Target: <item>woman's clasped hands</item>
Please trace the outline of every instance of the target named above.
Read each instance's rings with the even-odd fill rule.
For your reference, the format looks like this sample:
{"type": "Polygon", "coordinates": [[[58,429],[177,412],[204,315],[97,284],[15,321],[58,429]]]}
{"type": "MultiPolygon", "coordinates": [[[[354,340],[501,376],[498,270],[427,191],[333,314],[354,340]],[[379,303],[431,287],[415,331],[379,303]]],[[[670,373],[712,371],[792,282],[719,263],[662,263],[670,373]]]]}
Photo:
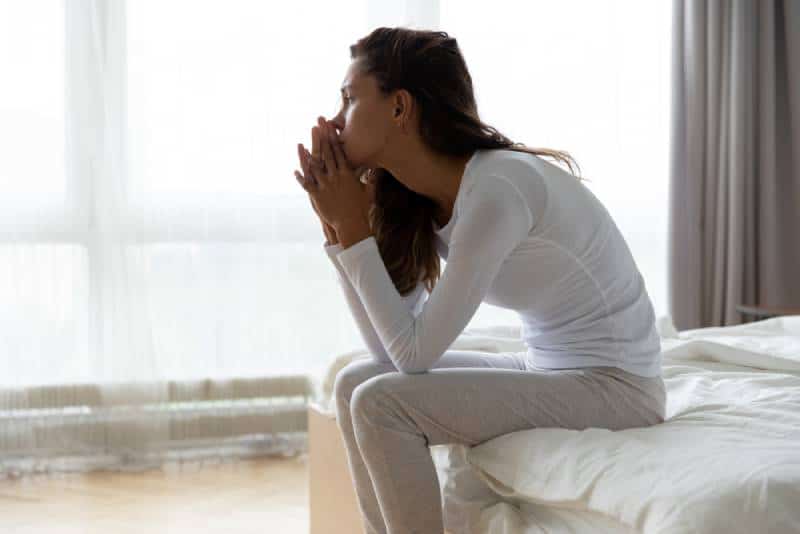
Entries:
{"type": "Polygon", "coordinates": [[[297,146],[302,172],[294,171],[296,179],[311,198],[313,208],[323,222],[336,230],[353,223],[368,220],[371,201],[369,189],[359,180],[360,170],[352,168],[346,158],[335,125],[319,117],[317,126],[312,128],[312,150],[310,154],[301,142],[297,146]]]}

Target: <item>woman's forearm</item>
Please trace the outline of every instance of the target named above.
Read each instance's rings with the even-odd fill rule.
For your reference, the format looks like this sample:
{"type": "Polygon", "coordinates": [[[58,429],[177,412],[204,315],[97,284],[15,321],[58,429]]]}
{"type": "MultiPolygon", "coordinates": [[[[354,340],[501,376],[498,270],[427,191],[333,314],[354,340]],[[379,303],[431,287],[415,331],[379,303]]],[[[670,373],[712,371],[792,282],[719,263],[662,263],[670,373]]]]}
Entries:
{"type": "MultiPolygon", "coordinates": [[[[338,262],[336,254],[342,250],[341,245],[324,247],[335,268],[338,282],[344,294],[345,300],[366,347],[376,361],[381,362],[392,362],[373,326],[366,310],[358,295],[338,262]]],[[[421,282],[413,292],[403,297],[403,301],[410,312],[416,316],[427,292],[421,282]]]]}

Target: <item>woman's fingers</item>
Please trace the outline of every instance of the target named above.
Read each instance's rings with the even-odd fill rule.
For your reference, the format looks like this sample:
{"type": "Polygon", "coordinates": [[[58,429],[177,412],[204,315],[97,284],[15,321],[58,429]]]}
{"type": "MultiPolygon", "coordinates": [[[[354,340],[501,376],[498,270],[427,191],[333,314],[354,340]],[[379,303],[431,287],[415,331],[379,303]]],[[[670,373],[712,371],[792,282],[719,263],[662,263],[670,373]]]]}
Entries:
{"type": "Polygon", "coordinates": [[[337,164],[331,146],[333,143],[330,138],[327,126],[323,130],[323,138],[321,142],[322,156],[325,166],[328,170],[330,174],[337,170],[337,164]]]}
{"type": "Polygon", "coordinates": [[[312,168],[311,162],[308,156],[308,152],[301,144],[297,144],[298,154],[302,170],[302,174],[296,171],[295,170],[295,175],[301,185],[307,192],[312,193],[317,189],[318,183],[315,177],[315,173],[319,171],[312,168]]]}
{"type": "Polygon", "coordinates": [[[303,147],[302,143],[298,143],[297,147],[298,159],[302,169],[305,174],[306,171],[305,167],[307,159],[305,153],[308,151],[303,147]]]}
{"type": "Polygon", "coordinates": [[[312,149],[311,154],[314,159],[319,159],[320,155],[320,143],[318,127],[314,126],[311,130],[312,138],[312,149]]]}
{"type": "Polygon", "coordinates": [[[324,168],[322,156],[322,149],[323,137],[321,127],[318,125],[312,128],[312,150],[309,155],[309,159],[313,161],[317,162],[320,168],[324,168]]]}
{"type": "Polygon", "coordinates": [[[308,180],[296,170],[295,169],[294,174],[296,179],[301,186],[306,192],[311,193],[312,193],[308,180]]]}
{"type": "Polygon", "coordinates": [[[327,170],[321,163],[311,160],[309,163],[310,173],[314,176],[315,180],[315,184],[319,189],[323,189],[327,183],[328,179],[327,170]]]}
{"type": "Polygon", "coordinates": [[[309,170],[308,163],[307,159],[305,155],[305,151],[301,143],[298,146],[298,155],[300,163],[304,177],[309,176],[309,170]]]}
{"type": "Polygon", "coordinates": [[[315,176],[315,172],[310,165],[311,161],[308,155],[308,151],[300,144],[298,147],[300,161],[304,176],[309,180],[311,185],[316,185],[317,181],[315,176]]]}
{"type": "Polygon", "coordinates": [[[310,153],[299,143],[298,152],[303,174],[297,178],[303,180],[304,189],[310,192],[315,189],[320,189],[328,177],[330,172],[337,168],[337,160],[331,147],[335,141],[330,139],[330,131],[332,127],[322,117],[318,117],[318,125],[311,128],[312,144],[312,149],[310,153]]]}
{"type": "Polygon", "coordinates": [[[338,139],[333,128],[331,128],[330,132],[330,142],[332,149],[333,156],[337,169],[343,168],[346,164],[346,160],[338,139]]]}

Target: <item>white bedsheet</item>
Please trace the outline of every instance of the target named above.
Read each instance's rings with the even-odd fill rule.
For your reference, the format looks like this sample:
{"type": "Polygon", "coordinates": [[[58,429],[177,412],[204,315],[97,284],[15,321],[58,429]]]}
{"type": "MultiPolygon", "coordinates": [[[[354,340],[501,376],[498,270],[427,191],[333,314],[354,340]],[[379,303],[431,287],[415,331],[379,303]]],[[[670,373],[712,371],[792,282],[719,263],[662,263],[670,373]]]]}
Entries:
{"type": "MultiPolygon", "coordinates": [[[[707,533],[800,532],[800,315],[766,320],[741,326],[690,330],[678,333],[662,323],[663,373],[668,393],[667,422],[653,427],[613,431],[596,428],[579,431],[550,428],[535,429],[504,435],[467,450],[466,459],[495,491],[507,497],[555,508],[592,511],[646,533],[702,532],[707,533]]],[[[509,516],[508,524],[518,520],[516,509],[497,509],[496,516],[509,516]]],[[[518,529],[485,532],[541,532],[521,525],[518,529]]]]}

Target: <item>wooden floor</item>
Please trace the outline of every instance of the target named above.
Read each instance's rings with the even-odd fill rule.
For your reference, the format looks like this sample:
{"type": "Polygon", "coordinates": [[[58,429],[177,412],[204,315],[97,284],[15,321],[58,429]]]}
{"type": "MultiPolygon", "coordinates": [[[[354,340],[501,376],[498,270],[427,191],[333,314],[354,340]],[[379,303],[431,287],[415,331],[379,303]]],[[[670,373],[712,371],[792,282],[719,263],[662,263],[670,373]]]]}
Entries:
{"type": "Polygon", "coordinates": [[[85,474],[65,474],[56,479],[39,478],[0,481],[0,533],[11,532],[17,534],[116,534],[167,533],[172,534],[216,532],[243,534],[257,533],[308,534],[308,520],[307,453],[290,458],[268,457],[166,472],[158,470],[135,473],[96,472],[85,474]]]}

